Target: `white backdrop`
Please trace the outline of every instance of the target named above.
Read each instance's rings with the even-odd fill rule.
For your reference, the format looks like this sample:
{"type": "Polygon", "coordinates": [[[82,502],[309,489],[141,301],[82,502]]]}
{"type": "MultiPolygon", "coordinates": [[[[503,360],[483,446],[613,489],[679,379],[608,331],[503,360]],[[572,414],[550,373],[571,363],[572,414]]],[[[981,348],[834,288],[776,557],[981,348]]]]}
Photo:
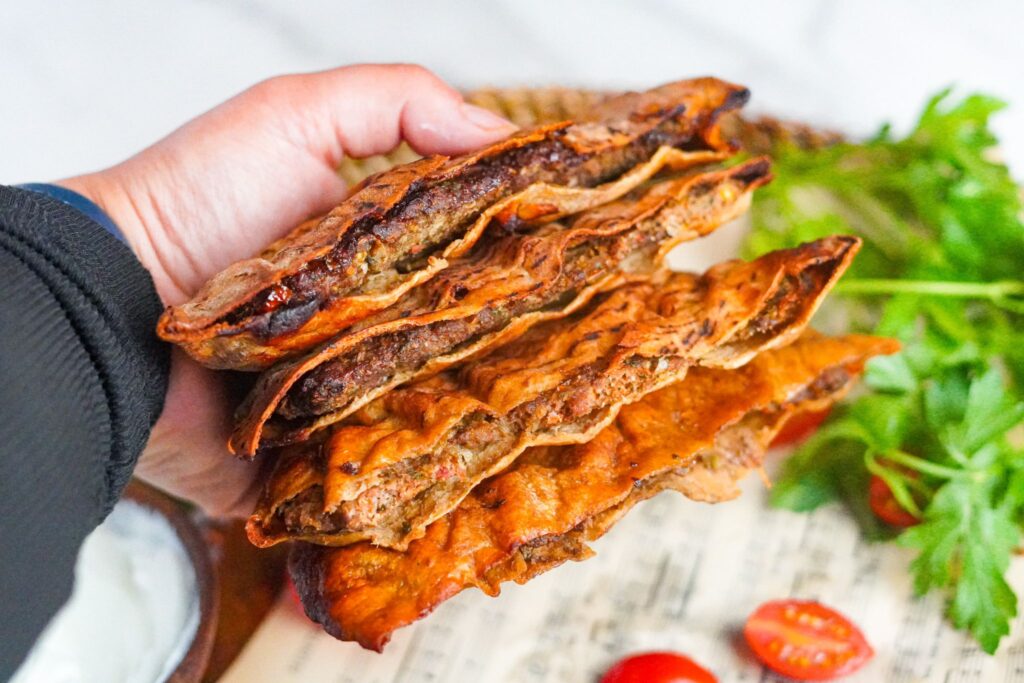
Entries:
{"type": "MultiPolygon", "coordinates": [[[[642,87],[690,75],[715,74],[750,86],[754,94],[752,108],[858,133],[871,133],[884,119],[906,126],[930,94],[947,85],[988,91],[1010,101],[1012,109],[998,120],[1005,154],[1021,177],[1024,167],[1024,3],[1013,0],[962,3],[955,0],[804,0],[703,3],[662,0],[622,2],[527,0],[421,2],[313,0],[36,0],[30,3],[0,0],[0,183],[54,179],[115,163],[246,86],[272,75],[364,61],[404,61],[424,63],[458,86],[561,84],[607,88],[642,87]]],[[[911,604],[905,554],[893,547],[862,546],[851,520],[833,507],[810,517],[765,511],[756,481],[748,498],[714,513],[674,498],[656,501],[628,518],[601,546],[602,560],[562,568],[525,589],[511,588],[495,602],[470,592],[441,609],[447,614],[400,634],[386,658],[372,658],[338,645],[284,610],[268,626],[285,620],[286,643],[277,631],[263,633],[285,651],[293,640],[305,655],[259,657],[259,647],[239,662],[234,680],[290,680],[275,667],[304,665],[297,680],[338,681],[346,669],[366,681],[369,669],[390,667],[420,640],[427,642],[461,614],[470,627],[488,614],[516,613],[515,601],[584,585],[579,578],[614,569],[615,548],[638,533],[655,532],[646,517],[671,507],[679,520],[692,522],[698,513],[731,529],[746,529],[754,519],[791,532],[764,536],[778,543],[800,546],[824,523],[839,568],[811,567],[827,581],[813,589],[856,617],[870,622],[880,655],[858,680],[923,681],[952,675],[955,680],[1017,680],[1022,621],[999,659],[981,658],[966,637],[944,628],[938,598],[911,604]],[[881,588],[872,601],[844,595],[847,559],[856,555],[875,568],[869,576],[881,588]],[[957,663],[954,671],[920,656],[918,638],[940,638],[957,663]],[[323,662],[302,649],[319,637],[323,662]],[[875,627],[872,615],[886,617],[892,628],[875,627]],[[891,618],[902,609],[919,621],[891,618]],[[323,666],[340,656],[343,667],[323,666]]],[[[642,629],[626,618],[611,645],[595,650],[579,646],[550,654],[585,679],[624,651],[653,645],[705,653],[730,680],[759,681],[761,672],[730,650],[720,628],[739,622],[755,599],[698,626],[642,629]]],[[[721,258],[732,249],[743,227],[736,225],[675,255],[674,265],[692,267],[721,258]]],[[[787,573],[767,572],[762,598],[786,593],[787,573]]],[[[570,614],[580,627],[558,633],[586,635],[592,615],[585,603],[570,614]]],[[[686,554],[690,526],[681,529],[678,543],[662,543],[660,551],[686,554]]],[[[520,643],[532,654],[536,643],[528,633],[520,643]]],[[[1016,565],[1014,585],[1020,591],[1022,566],[1016,565]]],[[[417,659],[404,680],[417,680],[417,659]]],[[[769,547],[758,558],[781,556],[769,547]]]]}
{"type": "Polygon", "coordinates": [[[4,0],[0,22],[0,183],[46,180],[101,167],[125,157],[228,96],[269,75],[363,61],[408,61],[424,63],[461,87],[555,83],[601,87],[644,86],[689,75],[714,74],[747,84],[754,91],[753,107],[859,132],[871,132],[884,119],[905,123],[913,118],[927,95],[948,84],[989,91],[1016,103],[1016,110],[1000,119],[1007,154],[1020,176],[1024,162],[1024,4],[1016,1],[890,0],[697,3],[668,0],[619,2],[532,0],[410,2],[323,0],[36,0],[29,3],[4,0]]]}

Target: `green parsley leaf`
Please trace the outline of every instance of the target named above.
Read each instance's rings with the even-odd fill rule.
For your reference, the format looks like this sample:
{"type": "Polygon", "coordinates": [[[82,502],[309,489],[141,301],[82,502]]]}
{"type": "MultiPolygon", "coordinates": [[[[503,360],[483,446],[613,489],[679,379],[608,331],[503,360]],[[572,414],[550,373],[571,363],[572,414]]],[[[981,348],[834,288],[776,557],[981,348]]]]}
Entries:
{"type": "Polygon", "coordinates": [[[1005,106],[997,98],[972,94],[954,103],[945,90],[928,101],[916,126],[901,139],[887,126],[868,141],[804,150],[782,141],[773,149],[775,182],[758,192],[751,211],[753,227],[744,249],[750,256],[836,233],[857,234],[865,243],[858,257],[818,319],[842,323],[837,327],[897,337],[904,344],[900,354],[872,360],[864,374],[867,391],[836,411],[830,421],[786,462],[772,494],[773,505],[807,511],[834,500],[845,500],[870,538],[884,537],[883,526],[867,511],[867,485],[872,473],[884,479],[903,508],[922,516],[922,523],[902,533],[899,541],[919,552],[911,567],[919,593],[937,589],[947,595],[951,622],[970,631],[988,653],[994,651],[1016,612],[1016,599],[1004,576],[1024,521],[1024,435],[1011,436],[1024,419],[1024,230],[1020,188],[993,153],[996,142],[988,119],[1005,106]]]}
{"type": "Polygon", "coordinates": [[[1009,633],[1009,621],[1017,614],[1016,597],[1003,576],[1008,566],[1011,555],[1020,538],[1020,530],[1008,507],[995,506],[987,488],[964,482],[951,482],[940,489],[925,513],[924,522],[901,535],[900,544],[921,551],[911,566],[915,576],[915,589],[920,595],[933,588],[952,588],[953,594],[949,610],[950,617],[957,627],[970,629],[986,652],[993,653],[1002,637],[1009,633]]]}

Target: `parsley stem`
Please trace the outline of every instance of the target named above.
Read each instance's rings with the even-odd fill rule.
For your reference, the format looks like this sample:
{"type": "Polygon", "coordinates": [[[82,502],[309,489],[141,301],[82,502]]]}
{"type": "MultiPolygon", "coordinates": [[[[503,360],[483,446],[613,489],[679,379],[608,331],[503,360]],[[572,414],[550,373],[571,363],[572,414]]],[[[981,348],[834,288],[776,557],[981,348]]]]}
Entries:
{"type": "Polygon", "coordinates": [[[883,479],[887,485],[900,506],[918,518],[922,517],[922,512],[912,494],[907,490],[906,483],[914,480],[900,474],[893,470],[879,463],[874,453],[868,451],[865,455],[865,465],[871,473],[883,479]]]}
{"type": "Polygon", "coordinates": [[[1015,312],[1024,312],[1024,281],[1006,280],[991,282],[970,282],[926,280],[865,278],[847,280],[839,283],[835,289],[837,293],[849,295],[859,295],[916,294],[941,297],[987,299],[996,305],[1015,312]]]}
{"type": "Polygon", "coordinates": [[[1019,293],[1024,293],[1024,282],[1012,281],[1013,280],[981,283],[974,282],[944,281],[864,278],[844,281],[835,288],[837,292],[856,294],[886,294],[905,293],[964,298],[991,298],[996,296],[1019,293]]]}
{"type": "Polygon", "coordinates": [[[942,478],[953,479],[968,477],[970,473],[964,470],[944,466],[918,457],[897,449],[884,452],[883,457],[886,459],[914,470],[942,478]]]}

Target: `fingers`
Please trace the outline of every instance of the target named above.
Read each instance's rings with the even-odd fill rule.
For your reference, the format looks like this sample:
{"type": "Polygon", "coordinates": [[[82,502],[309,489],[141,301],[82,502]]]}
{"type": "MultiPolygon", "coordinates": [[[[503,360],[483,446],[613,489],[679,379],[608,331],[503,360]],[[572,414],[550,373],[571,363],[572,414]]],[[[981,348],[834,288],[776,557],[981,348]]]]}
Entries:
{"type": "Polygon", "coordinates": [[[457,154],[475,149],[509,135],[516,127],[501,117],[464,102],[458,92],[423,67],[412,65],[360,65],[316,73],[283,77],[266,82],[254,88],[255,96],[305,122],[301,127],[307,146],[334,168],[345,155],[361,157],[388,152],[405,139],[420,154],[457,154]]]}
{"type": "Polygon", "coordinates": [[[163,302],[173,305],[187,300],[210,277],[237,259],[248,257],[302,221],[325,213],[338,204],[350,191],[336,171],[345,155],[362,157],[390,151],[405,139],[421,154],[456,154],[479,148],[516,130],[509,122],[463,102],[459,93],[422,67],[403,65],[360,65],[316,73],[276,77],[260,83],[197,118],[133,158],[100,173],[62,181],[98,202],[122,229],[139,258],[152,273],[163,302]]]}
{"type": "Polygon", "coordinates": [[[244,517],[251,513],[260,490],[258,479],[259,465],[232,457],[225,446],[231,427],[231,406],[238,399],[231,396],[223,377],[198,365],[177,348],[172,351],[171,375],[163,412],[155,426],[134,473],[139,478],[171,494],[190,501],[203,509],[206,514],[216,517],[244,517]]]}
{"type": "MultiPolygon", "coordinates": [[[[390,151],[404,139],[420,154],[456,154],[479,148],[510,134],[516,129],[510,122],[464,102],[458,92],[422,67],[403,65],[362,65],[309,74],[273,78],[254,87],[186,125],[141,154],[101,174],[117,192],[96,192],[104,206],[128,235],[139,257],[152,272],[165,303],[178,303],[187,299],[205,280],[231,262],[248,255],[306,218],[330,210],[347,191],[336,170],[345,155],[363,157],[390,151]]],[[[230,427],[230,401],[219,378],[176,353],[166,405],[136,470],[138,476],[219,516],[250,512],[259,488],[256,466],[229,457],[224,446],[230,427]]]]}

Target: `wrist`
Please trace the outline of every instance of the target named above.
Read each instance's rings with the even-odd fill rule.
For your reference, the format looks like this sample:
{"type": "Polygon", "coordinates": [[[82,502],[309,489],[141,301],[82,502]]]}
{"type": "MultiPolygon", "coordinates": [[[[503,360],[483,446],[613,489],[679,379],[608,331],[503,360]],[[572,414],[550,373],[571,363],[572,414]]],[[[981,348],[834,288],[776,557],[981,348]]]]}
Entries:
{"type": "Polygon", "coordinates": [[[79,192],[62,185],[47,183],[23,183],[17,187],[46,195],[72,207],[87,217],[120,242],[126,243],[125,236],[109,215],[99,206],[88,197],[79,192]]]}
{"type": "Polygon", "coordinates": [[[145,268],[149,271],[161,299],[166,303],[177,294],[160,262],[145,221],[138,209],[138,204],[123,183],[117,178],[115,168],[104,171],[82,175],[56,181],[54,185],[68,189],[85,197],[99,207],[118,229],[122,239],[129,247],[145,268]]]}

